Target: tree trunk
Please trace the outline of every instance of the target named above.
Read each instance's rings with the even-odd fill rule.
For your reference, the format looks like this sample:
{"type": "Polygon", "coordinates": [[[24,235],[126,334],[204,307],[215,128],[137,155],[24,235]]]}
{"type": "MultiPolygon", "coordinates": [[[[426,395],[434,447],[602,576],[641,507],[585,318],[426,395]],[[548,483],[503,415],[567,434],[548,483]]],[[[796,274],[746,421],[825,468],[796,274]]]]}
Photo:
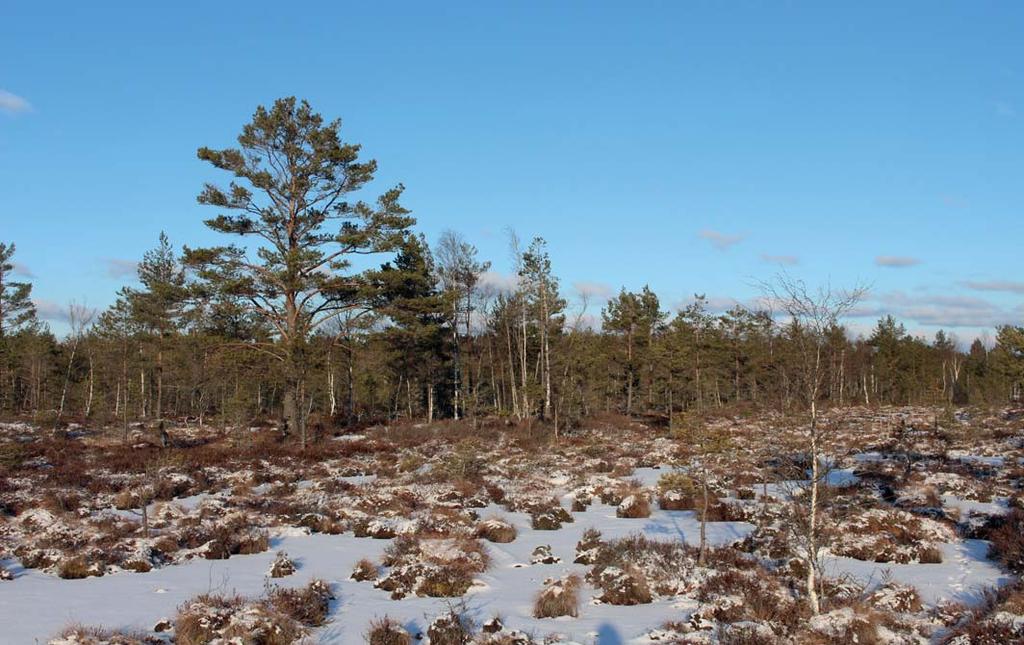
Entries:
{"type": "Polygon", "coordinates": [[[158,340],[157,358],[155,370],[156,374],[156,385],[157,389],[155,407],[154,413],[157,420],[162,419],[163,409],[162,405],[163,399],[162,395],[163,391],[163,365],[162,358],[163,354],[162,339],[158,340]]]}
{"type": "Polygon", "coordinates": [[[89,366],[89,381],[87,398],[84,417],[89,418],[91,414],[92,406],[94,395],[94,383],[95,379],[94,370],[94,364],[92,352],[90,351],[88,360],[89,366]]]}

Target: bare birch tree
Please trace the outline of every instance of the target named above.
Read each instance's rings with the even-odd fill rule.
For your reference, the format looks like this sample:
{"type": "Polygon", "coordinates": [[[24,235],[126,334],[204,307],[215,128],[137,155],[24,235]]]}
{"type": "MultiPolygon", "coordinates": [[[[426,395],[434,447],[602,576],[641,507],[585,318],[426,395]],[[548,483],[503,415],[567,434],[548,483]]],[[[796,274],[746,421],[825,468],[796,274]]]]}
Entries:
{"type": "Polygon", "coordinates": [[[821,570],[820,551],[821,488],[828,476],[827,460],[832,426],[820,423],[818,407],[828,369],[824,359],[829,339],[829,331],[866,295],[867,287],[859,286],[849,290],[835,290],[827,285],[812,290],[803,281],[782,272],[772,281],[761,283],[761,290],[765,297],[790,317],[795,328],[793,336],[798,361],[802,396],[808,416],[804,434],[810,471],[807,486],[806,521],[802,523],[804,558],[807,571],[806,588],[810,609],[815,614],[821,612],[817,588],[821,570]]]}

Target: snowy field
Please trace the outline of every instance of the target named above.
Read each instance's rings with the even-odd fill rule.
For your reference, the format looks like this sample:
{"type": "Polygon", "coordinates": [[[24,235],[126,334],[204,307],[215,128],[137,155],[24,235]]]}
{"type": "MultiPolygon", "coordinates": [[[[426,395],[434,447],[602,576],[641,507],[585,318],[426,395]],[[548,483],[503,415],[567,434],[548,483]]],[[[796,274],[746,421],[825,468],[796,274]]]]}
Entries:
{"type": "MultiPolygon", "coordinates": [[[[227,560],[196,560],[143,573],[127,573],[67,581],[35,570],[22,571],[13,561],[6,564],[17,577],[13,583],[0,585],[0,623],[5,625],[2,643],[36,643],[72,624],[101,625],[107,628],[149,630],[160,620],[172,618],[177,607],[198,594],[210,592],[258,596],[269,583],[299,587],[315,577],[329,581],[337,599],[332,602],[329,624],[314,633],[317,643],[362,643],[370,620],[386,614],[402,623],[411,634],[423,633],[430,620],[458,603],[478,624],[499,615],[507,627],[540,636],[556,633],[571,641],[609,645],[647,640],[649,629],[668,620],[682,620],[698,606],[694,601],[667,600],[639,606],[617,606],[593,602],[594,589],[587,587],[578,618],[533,619],[533,601],[545,579],[586,572],[587,567],[573,564],[574,550],[585,529],[593,527],[610,539],[641,533],[651,539],[698,544],[699,522],[694,511],[652,511],[650,518],[630,519],[616,517],[616,507],[597,503],[574,515],[575,521],[556,531],[533,531],[528,514],[505,512],[500,506],[483,509],[481,516],[501,516],[515,525],[520,535],[510,544],[487,544],[494,563],[462,600],[424,598],[390,599],[388,592],[349,579],[349,574],[360,559],[378,560],[388,541],[345,535],[309,535],[295,530],[272,538],[269,552],[234,556],[227,560]],[[276,551],[286,551],[299,566],[296,575],[272,581],[267,575],[276,551]],[[532,551],[539,545],[549,545],[561,564],[530,564],[532,551]]],[[[944,600],[978,602],[981,590],[1011,580],[986,558],[987,544],[976,539],[943,546],[944,560],[941,564],[877,564],[830,556],[825,569],[831,575],[849,574],[869,585],[889,574],[893,580],[915,586],[929,605],[944,600]]],[[[746,537],[754,527],[746,522],[713,522],[708,525],[707,538],[710,545],[724,546],[746,537]]],[[[643,483],[654,484],[665,469],[639,469],[634,476],[643,483]]],[[[203,500],[189,497],[180,501],[183,507],[193,508],[203,500]]]]}
{"type": "MultiPolygon", "coordinates": [[[[476,632],[474,643],[616,643],[855,642],[869,632],[876,643],[946,643],[952,636],[1000,632],[1011,643],[1020,629],[1024,598],[1016,574],[1024,554],[1020,429],[1006,424],[953,439],[929,431],[895,444],[887,434],[892,424],[872,410],[836,448],[828,475],[822,558],[823,610],[816,618],[807,609],[798,528],[806,508],[806,482],[792,480],[802,472],[774,459],[756,442],[758,421],[724,422],[737,446],[710,459],[695,462],[685,443],[640,425],[591,431],[554,448],[544,443],[520,445],[514,436],[487,443],[417,427],[405,435],[387,429],[327,443],[318,456],[263,447],[249,457],[235,444],[195,453],[204,463],[174,462],[145,443],[125,448],[81,432],[79,452],[28,452],[0,487],[0,644],[47,643],[70,626],[80,625],[133,634],[134,640],[65,638],[51,642],[97,645],[175,642],[183,614],[202,595],[243,598],[245,606],[269,607],[279,589],[306,589],[312,580],[325,580],[332,594],[324,622],[303,622],[310,643],[365,643],[371,626],[386,615],[425,643],[437,618],[458,613],[476,632]],[[578,575],[578,601],[568,615],[538,619],[539,597],[573,579],[578,575]],[[427,590],[422,565],[448,575],[467,562],[479,564],[461,584],[427,590]],[[700,480],[709,482],[708,562],[698,561],[700,480]],[[156,475],[129,466],[141,449],[168,464],[156,475]],[[283,551],[295,565],[294,573],[272,578],[269,572],[283,551]],[[514,535],[510,542],[481,531],[494,517],[514,535]],[[479,631],[497,616],[503,625],[496,639],[479,631]],[[352,573],[367,565],[374,575],[357,581],[352,573]],[[142,528],[140,499],[144,499],[149,529],[142,528]],[[161,493],[140,498],[147,486],[161,493]],[[129,465],[109,468],[111,457],[129,465]]],[[[5,428],[30,446],[33,429],[20,425],[5,428]]],[[[799,447],[798,435],[779,439],[799,447]]]]}

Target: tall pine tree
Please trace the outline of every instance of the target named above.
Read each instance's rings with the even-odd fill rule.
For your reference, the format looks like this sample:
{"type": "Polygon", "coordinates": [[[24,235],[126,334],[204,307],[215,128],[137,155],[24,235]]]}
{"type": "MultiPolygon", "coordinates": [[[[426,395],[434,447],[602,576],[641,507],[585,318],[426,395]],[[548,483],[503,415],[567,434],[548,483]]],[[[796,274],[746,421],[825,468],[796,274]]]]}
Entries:
{"type": "Polygon", "coordinates": [[[303,447],[306,443],[305,420],[301,412],[309,338],[319,327],[350,308],[359,306],[366,274],[353,271],[352,260],[355,256],[393,251],[404,241],[406,230],[415,222],[400,205],[401,185],[384,192],[372,205],[363,201],[349,202],[348,197],[371,182],[377,167],[375,161],[359,162],[359,146],[341,141],[339,119],[328,123],[306,103],[292,98],[278,99],[270,109],[260,106],[237,139],[240,147],[223,149],[199,148],[198,157],[235,177],[226,189],[208,183],[198,199],[200,203],[232,211],[206,221],[207,226],[218,232],[256,242],[249,248],[234,245],[200,249],[186,249],[186,262],[199,270],[200,277],[216,288],[239,299],[274,328],[277,342],[252,344],[282,362],[285,378],[283,413],[286,431],[298,431],[303,447]]]}

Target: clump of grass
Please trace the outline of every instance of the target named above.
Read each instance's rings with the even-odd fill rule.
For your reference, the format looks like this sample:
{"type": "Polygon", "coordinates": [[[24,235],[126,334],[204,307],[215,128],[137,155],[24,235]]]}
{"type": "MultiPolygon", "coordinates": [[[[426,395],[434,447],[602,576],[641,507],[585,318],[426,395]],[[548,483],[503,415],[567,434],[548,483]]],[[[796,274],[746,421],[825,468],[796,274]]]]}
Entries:
{"type": "Polygon", "coordinates": [[[674,511],[691,510],[696,509],[697,486],[694,480],[686,474],[675,472],[662,474],[658,482],[658,504],[660,509],[674,511]]]}
{"type": "Polygon", "coordinates": [[[350,577],[354,581],[369,581],[376,580],[378,576],[378,566],[368,559],[364,558],[357,562],[350,577]]]}
{"type": "Polygon", "coordinates": [[[646,495],[638,493],[627,496],[621,501],[616,510],[616,516],[622,518],[627,518],[636,519],[649,517],[651,512],[650,505],[646,495]]]}
{"type": "Polygon", "coordinates": [[[138,632],[118,630],[111,630],[100,627],[95,627],[79,625],[73,625],[64,629],[50,642],[77,643],[83,645],[143,645],[148,642],[145,635],[138,632]]]}
{"type": "Polygon", "coordinates": [[[57,571],[59,577],[63,579],[81,579],[101,574],[88,564],[83,556],[75,556],[61,561],[57,571]]]}
{"type": "Polygon", "coordinates": [[[431,645],[466,645],[471,642],[473,635],[473,625],[465,615],[452,608],[449,612],[438,617],[431,623],[427,630],[427,635],[431,645]]]}
{"type": "Polygon", "coordinates": [[[579,575],[573,574],[568,577],[550,582],[541,591],[535,600],[533,614],[537,618],[551,618],[563,616],[578,617],[579,591],[582,581],[579,575]]]}
{"type": "Polygon", "coordinates": [[[495,517],[479,522],[475,531],[476,536],[494,543],[509,543],[515,540],[517,536],[517,530],[512,524],[502,519],[495,517]]]}
{"type": "Polygon", "coordinates": [[[1024,510],[1013,508],[1000,520],[998,526],[989,532],[988,538],[991,543],[989,556],[997,560],[1009,569],[1017,573],[1024,571],[1024,510]]]}
{"type": "Polygon", "coordinates": [[[368,645],[410,645],[411,638],[408,632],[396,621],[387,616],[373,620],[370,624],[365,639],[368,645]]]}
{"type": "Polygon", "coordinates": [[[295,564],[283,550],[276,554],[275,559],[271,566],[269,573],[272,578],[281,578],[294,574],[297,568],[295,564]]]}
{"type": "Polygon", "coordinates": [[[314,627],[323,625],[326,621],[329,612],[330,602],[334,597],[328,584],[320,579],[313,579],[305,588],[275,589],[269,595],[269,603],[274,609],[307,626],[314,627]]]}

